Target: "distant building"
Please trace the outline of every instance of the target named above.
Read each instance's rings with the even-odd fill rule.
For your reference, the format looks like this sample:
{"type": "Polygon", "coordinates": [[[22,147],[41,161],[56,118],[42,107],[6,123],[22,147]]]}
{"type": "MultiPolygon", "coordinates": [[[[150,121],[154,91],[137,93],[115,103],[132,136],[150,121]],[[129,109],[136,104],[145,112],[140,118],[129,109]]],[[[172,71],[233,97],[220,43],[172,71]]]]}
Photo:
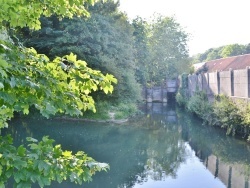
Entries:
{"type": "Polygon", "coordinates": [[[195,70],[195,72],[202,70],[206,70],[203,72],[214,72],[219,71],[217,72],[223,71],[227,71],[231,69],[233,70],[244,69],[249,66],[250,68],[250,54],[246,54],[244,55],[236,56],[225,58],[213,60],[206,62],[198,63],[193,65],[195,70]]]}

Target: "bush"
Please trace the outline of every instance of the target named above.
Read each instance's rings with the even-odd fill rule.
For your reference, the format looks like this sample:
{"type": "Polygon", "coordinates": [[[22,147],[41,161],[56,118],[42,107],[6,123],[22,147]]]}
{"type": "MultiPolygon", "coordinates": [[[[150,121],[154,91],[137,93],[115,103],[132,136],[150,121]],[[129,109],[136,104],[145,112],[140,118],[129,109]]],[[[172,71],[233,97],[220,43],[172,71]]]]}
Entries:
{"type": "Polygon", "coordinates": [[[180,88],[178,92],[178,94],[177,92],[175,99],[176,97],[176,101],[180,106],[184,106],[185,107],[187,105],[188,99],[185,94],[185,90],[182,88],[180,88]]]}
{"type": "Polygon", "coordinates": [[[110,119],[109,111],[115,113],[114,119],[125,119],[129,117],[133,116],[138,113],[137,105],[133,103],[128,103],[112,104],[105,101],[98,101],[96,104],[96,113],[92,112],[93,111],[88,111],[84,113],[83,118],[99,120],[106,120],[110,119]]]}
{"type": "Polygon", "coordinates": [[[189,100],[187,104],[187,110],[197,115],[201,118],[207,121],[208,119],[208,118],[212,112],[212,105],[209,103],[208,98],[205,92],[201,91],[202,92],[198,91],[200,92],[196,92],[189,100]]]}
{"type": "Polygon", "coordinates": [[[126,103],[120,103],[120,104],[112,108],[113,109],[110,109],[115,111],[115,119],[122,119],[130,117],[135,115],[138,111],[136,104],[132,103],[124,104],[126,103]]]}
{"type": "Polygon", "coordinates": [[[103,101],[97,101],[95,104],[96,108],[96,112],[95,113],[91,111],[88,111],[84,112],[83,116],[82,117],[84,118],[98,120],[107,120],[109,119],[109,115],[108,112],[110,108],[110,104],[107,103],[109,102],[103,101]]]}
{"type": "Polygon", "coordinates": [[[214,103],[210,103],[207,96],[205,92],[201,91],[197,91],[193,96],[188,99],[185,95],[185,89],[180,87],[178,94],[176,95],[176,99],[179,104],[185,106],[189,112],[196,114],[199,117],[205,121],[203,122],[209,125],[217,126],[226,130],[226,135],[233,135],[237,134],[242,136],[244,138],[248,138],[248,141],[250,141],[250,104],[244,103],[238,101],[234,101],[228,97],[223,95],[219,95],[215,97],[214,103]]]}
{"type": "Polygon", "coordinates": [[[225,128],[227,131],[228,136],[230,134],[235,135],[236,132],[241,130],[243,123],[243,115],[241,111],[235,103],[228,97],[223,95],[219,95],[218,97],[217,95],[215,102],[213,106],[213,111],[216,116],[216,117],[221,128],[225,128]]]}
{"type": "Polygon", "coordinates": [[[188,98],[188,93],[187,95],[188,87],[188,75],[186,74],[182,74],[180,78],[181,84],[180,88],[179,88],[177,93],[176,95],[176,99],[177,103],[181,106],[187,106],[188,98]]]}

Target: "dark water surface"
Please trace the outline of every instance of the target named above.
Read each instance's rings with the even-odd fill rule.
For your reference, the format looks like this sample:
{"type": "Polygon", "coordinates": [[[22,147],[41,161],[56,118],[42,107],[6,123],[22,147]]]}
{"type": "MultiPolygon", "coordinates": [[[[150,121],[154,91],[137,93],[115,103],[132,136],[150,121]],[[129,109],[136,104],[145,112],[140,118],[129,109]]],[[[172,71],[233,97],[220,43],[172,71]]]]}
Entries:
{"type": "Polygon", "coordinates": [[[11,126],[7,131],[13,135],[16,143],[21,144],[28,135],[40,140],[44,134],[56,140],[56,144],[61,144],[63,149],[75,152],[79,150],[84,150],[90,156],[100,162],[104,162],[109,163],[111,169],[107,172],[100,172],[95,175],[92,182],[81,185],[76,185],[69,182],[64,182],[60,184],[53,182],[50,187],[55,188],[73,188],[77,187],[94,188],[185,188],[246,188],[250,187],[250,145],[244,142],[231,137],[226,136],[224,132],[213,127],[203,126],[201,121],[180,109],[174,106],[165,106],[161,104],[153,103],[146,106],[146,114],[132,121],[122,124],[83,122],[79,121],[37,120],[28,119],[13,121],[11,126]]]}

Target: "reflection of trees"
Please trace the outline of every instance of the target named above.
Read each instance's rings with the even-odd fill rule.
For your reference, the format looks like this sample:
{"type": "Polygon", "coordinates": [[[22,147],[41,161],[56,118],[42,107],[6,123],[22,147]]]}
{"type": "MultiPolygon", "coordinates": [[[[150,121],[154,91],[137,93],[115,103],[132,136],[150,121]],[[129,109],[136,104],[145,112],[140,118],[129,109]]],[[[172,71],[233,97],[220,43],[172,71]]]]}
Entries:
{"type": "MultiPolygon", "coordinates": [[[[64,149],[76,151],[83,150],[98,161],[110,163],[111,170],[106,173],[101,173],[94,176],[94,181],[83,186],[88,187],[100,187],[100,182],[103,187],[132,187],[137,183],[142,183],[146,181],[150,178],[156,180],[161,180],[168,176],[175,177],[180,164],[185,161],[186,155],[184,142],[187,141],[198,157],[206,163],[207,160],[212,154],[217,156],[220,164],[221,161],[231,164],[240,163],[242,167],[240,172],[248,179],[250,172],[250,158],[249,154],[250,148],[245,143],[226,136],[223,131],[217,130],[213,127],[203,126],[202,122],[177,108],[178,121],[174,122],[168,121],[168,111],[172,112],[176,109],[168,107],[161,107],[162,115],[159,113],[150,113],[137,119],[133,122],[128,123],[128,125],[103,125],[94,123],[55,121],[50,120],[44,121],[29,120],[17,121],[7,131],[14,135],[15,139],[22,143],[22,139],[28,136],[32,136],[40,140],[43,135],[48,135],[52,138],[61,143],[64,149]]],[[[78,187],[75,185],[65,183],[58,185],[53,184],[53,187],[78,187]]],[[[217,169],[214,173],[217,174],[221,169],[217,169]]]]}
{"type": "MultiPolygon", "coordinates": [[[[240,172],[244,174],[247,180],[250,176],[250,148],[245,143],[226,136],[223,131],[217,130],[214,127],[202,126],[202,122],[177,108],[176,110],[178,117],[176,122],[172,121],[168,121],[168,113],[171,109],[171,117],[175,109],[167,107],[165,109],[162,107],[164,115],[153,113],[141,117],[124,125],[114,125],[95,123],[58,121],[48,120],[44,121],[32,120],[27,120],[12,122],[16,125],[11,125],[7,131],[13,135],[20,145],[24,137],[31,136],[40,140],[43,135],[47,135],[56,140],[57,143],[61,143],[63,149],[75,151],[82,150],[98,161],[109,163],[111,169],[107,173],[102,172],[93,177],[93,182],[84,185],[84,187],[97,187],[108,188],[127,187],[132,187],[136,184],[145,182],[150,178],[154,180],[162,180],[168,176],[175,178],[180,164],[184,162],[188,154],[185,150],[185,142],[188,142],[198,157],[205,162],[212,154],[217,156],[219,160],[219,165],[221,161],[231,164],[240,163],[242,167],[240,172]]],[[[53,184],[53,188],[60,187],[82,187],[64,182],[63,184],[53,184]]]]}
{"type": "MultiPolygon", "coordinates": [[[[96,174],[93,178],[93,182],[84,185],[84,187],[98,187],[107,188],[128,187],[133,187],[136,183],[145,182],[149,178],[156,180],[161,180],[167,176],[175,177],[178,168],[181,162],[185,161],[185,147],[183,142],[180,142],[181,134],[181,129],[177,124],[168,122],[166,115],[157,114],[153,114],[139,118],[134,122],[129,122],[128,125],[112,125],[96,123],[78,122],[72,122],[48,120],[44,121],[26,119],[22,122],[16,122],[17,125],[13,125],[8,131],[12,129],[11,133],[19,136],[15,136],[18,142],[22,142],[22,138],[32,135],[39,140],[43,135],[48,135],[52,138],[62,144],[63,149],[75,151],[83,150],[98,161],[109,163],[111,169],[107,173],[103,172],[96,174]],[[26,126],[19,126],[21,124],[26,126]]],[[[61,184],[52,183],[52,187],[80,187],[76,185],[64,182],[61,184]]]]}
{"type": "MultiPolygon", "coordinates": [[[[180,127],[176,124],[167,122],[167,117],[157,114],[152,114],[142,118],[137,122],[141,122],[141,127],[150,131],[152,134],[148,134],[146,151],[147,156],[147,160],[144,167],[144,177],[150,178],[156,180],[163,180],[167,176],[176,177],[176,173],[180,165],[185,159],[186,154],[185,153],[185,147],[184,142],[180,141],[181,137],[181,132],[180,127]]],[[[139,177],[138,184],[141,177],[139,177]]]]}

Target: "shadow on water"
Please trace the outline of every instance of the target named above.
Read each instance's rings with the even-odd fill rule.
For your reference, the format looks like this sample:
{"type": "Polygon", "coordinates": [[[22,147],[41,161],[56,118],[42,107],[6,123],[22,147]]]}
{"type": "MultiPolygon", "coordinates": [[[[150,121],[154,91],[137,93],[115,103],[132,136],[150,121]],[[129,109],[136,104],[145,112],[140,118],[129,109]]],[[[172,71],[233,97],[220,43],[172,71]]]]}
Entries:
{"type": "Polygon", "coordinates": [[[142,106],[146,114],[121,125],[101,123],[85,122],[76,122],[52,120],[36,120],[32,119],[16,120],[12,122],[10,126],[5,132],[13,135],[16,144],[20,144],[25,141],[25,137],[30,136],[39,139],[44,135],[48,135],[62,145],[63,149],[75,151],[82,150],[98,161],[109,163],[111,169],[107,172],[97,173],[93,178],[92,182],[81,185],[76,185],[69,182],[64,182],[60,184],[53,182],[51,187],[55,188],[74,187],[109,188],[142,187],[189,187],[231,187],[249,187],[250,165],[250,146],[244,142],[231,137],[227,137],[224,132],[213,127],[203,126],[201,121],[172,104],[152,103],[142,106]]]}

